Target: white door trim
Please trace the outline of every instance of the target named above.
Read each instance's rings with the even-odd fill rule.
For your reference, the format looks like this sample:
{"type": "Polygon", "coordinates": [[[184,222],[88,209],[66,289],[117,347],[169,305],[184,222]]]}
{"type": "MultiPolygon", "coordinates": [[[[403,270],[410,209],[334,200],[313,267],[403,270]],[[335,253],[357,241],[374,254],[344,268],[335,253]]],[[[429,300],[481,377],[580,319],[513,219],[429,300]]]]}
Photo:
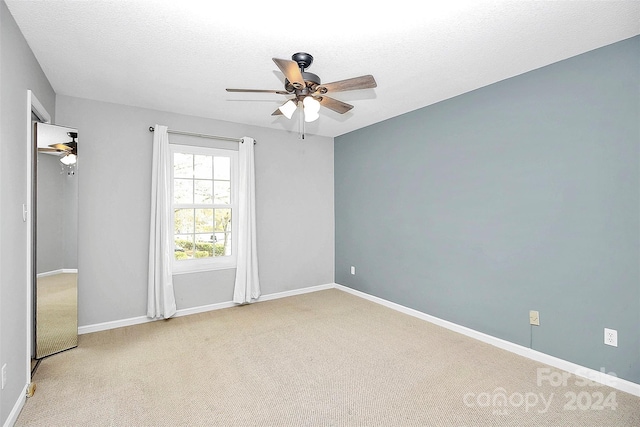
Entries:
{"type": "Polygon", "coordinates": [[[27,251],[26,255],[27,259],[26,265],[27,269],[26,274],[26,297],[27,305],[26,309],[27,323],[27,337],[26,341],[27,345],[26,376],[26,384],[28,385],[31,381],[31,359],[34,321],[33,320],[33,294],[32,290],[33,286],[32,279],[33,273],[32,255],[34,248],[32,231],[33,223],[32,212],[33,190],[33,135],[32,114],[36,115],[41,122],[46,123],[51,123],[51,116],[36,96],[31,90],[27,90],[27,98],[26,141],[25,148],[27,152],[27,183],[26,214],[25,218],[27,225],[27,240],[26,245],[27,251]]]}

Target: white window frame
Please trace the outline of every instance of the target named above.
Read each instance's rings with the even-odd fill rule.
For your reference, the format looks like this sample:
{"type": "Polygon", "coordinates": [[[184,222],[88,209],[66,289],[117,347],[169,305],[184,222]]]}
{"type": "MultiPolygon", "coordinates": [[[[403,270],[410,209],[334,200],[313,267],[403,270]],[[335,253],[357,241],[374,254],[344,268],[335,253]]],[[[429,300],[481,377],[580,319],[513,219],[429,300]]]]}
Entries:
{"type": "MultiPolygon", "coordinates": [[[[175,242],[172,248],[172,270],[173,274],[180,274],[216,270],[236,268],[237,262],[237,229],[238,207],[238,151],[217,148],[177,144],[170,144],[171,160],[171,211],[172,237],[174,234],[174,217],[175,209],[185,205],[175,204],[173,192],[174,184],[174,153],[183,153],[204,155],[211,156],[221,156],[231,158],[231,201],[230,205],[191,205],[195,207],[212,208],[231,208],[232,213],[231,242],[232,255],[208,258],[204,258],[181,260],[176,260],[174,255],[175,247],[175,242]]],[[[173,236],[172,243],[176,240],[173,236]]]]}

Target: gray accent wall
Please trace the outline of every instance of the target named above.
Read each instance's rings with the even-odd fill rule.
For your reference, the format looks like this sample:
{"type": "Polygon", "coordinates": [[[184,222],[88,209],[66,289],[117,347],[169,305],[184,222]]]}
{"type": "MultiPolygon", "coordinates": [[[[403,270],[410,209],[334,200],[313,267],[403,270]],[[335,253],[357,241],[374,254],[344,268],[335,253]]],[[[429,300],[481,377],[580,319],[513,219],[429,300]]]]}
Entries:
{"type": "Polygon", "coordinates": [[[0,392],[0,424],[4,425],[17,403],[24,398],[25,387],[28,381],[27,366],[30,356],[27,352],[27,285],[29,281],[27,273],[27,223],[23,222],[22,205],[27,203],[27,124],[30,118],[27,103],[27,90],[31,89],[50,115],[54,117],[55,93],[8,10],[4,1],[0,0],[0,213],[0,365],[7,364],[7,385],[0,392]]]}
{"type": "Polygon", "coordinates": [[[455,323],[590,368],[615,373],[620,377],[640,384],[640,96],[640,37],[634,37],[335,138],[336,282],[455,323]],[[604,327],[618,330],[618,348],[603,345],[604,327]],[[529,310],[540,311],[540,327],[529,326],[529,310]],[[356,266],[356,275],[350,275],[350,266],[356,266]]]}
{"type": "MultiPolygon", "coordinates": [[[[147,299],[148,251],[151,180],[152,136],[148,128],[157,124],[167,125],[170,129],[232,137],[250,136],[258,141],[255,147],[258,248],[260,278],[263,295],[330,283],[334,281],[334,227],[333,138],[309,137],[301,142],[297,134],[195,117],[58,95],[56,105],[57,123],[78,129],[79,138],[78,175],[79,179],[78,282],[79,327],[145,316],[147,299]]],[[[175,275],[174,282],[178,310],[232,301],[235,269],[196,273],[175,275]]],[[[170,142],[220,145],[217,141],[170,135],[170,142]]]]}

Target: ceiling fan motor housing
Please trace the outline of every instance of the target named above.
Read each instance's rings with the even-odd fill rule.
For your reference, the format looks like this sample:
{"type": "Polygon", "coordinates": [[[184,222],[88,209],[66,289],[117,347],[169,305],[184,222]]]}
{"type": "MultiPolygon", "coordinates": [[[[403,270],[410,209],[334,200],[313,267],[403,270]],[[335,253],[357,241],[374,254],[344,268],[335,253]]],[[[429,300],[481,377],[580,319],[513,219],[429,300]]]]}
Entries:
{"type": "Polygon", "coordinates": [[[315,89],[321,82],[320,78],[318,75],[304,71],[307,68],[313,63],[313,56],[305,52],[299,52],[292,55],[292,60],[298,64],[302,77],[305,82],[305,87],[297,89],[288,79],[285,79],[285,89],[287,92],[294,93],[298,96],[304,96],[308,95],[315,90],[315,89]]]}
{"type": "Polygon", "coordinates": [[[294,92],[298,95],[304,95],[308,94],[309,90],[312,89],[321,84],[321,80],[319,76],[313,73],[307,72],[302,71],[301,73],[303,78],[305,82],[306,87],[298,90],[292,85],[288,79],[285,79],[285,90],[292,93],[294,92]]]}

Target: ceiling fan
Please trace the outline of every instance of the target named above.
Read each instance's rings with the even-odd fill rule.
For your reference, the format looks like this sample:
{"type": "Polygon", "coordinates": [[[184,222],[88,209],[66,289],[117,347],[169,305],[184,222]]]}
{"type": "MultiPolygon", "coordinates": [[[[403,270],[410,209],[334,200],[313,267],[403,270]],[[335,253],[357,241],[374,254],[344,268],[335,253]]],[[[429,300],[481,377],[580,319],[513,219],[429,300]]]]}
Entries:
{"type": "Polygon", "coordinates": [[[68,166],[75,163],[77,158],[77,144],[76,140],[77,136],[77,132],[68,132],[67,134],[72,140],[68,142],[62,143],[51,144],[47,147],[38,147],[38,152],[54,153],[62,156],[60,160],[62,163],[68,166]]]}
{"type": "Polygon", "coordinates": [[[294,95],[272,113],[273,116],[282,115],[290,119],[298,106],[302,104],[306,123],[318,119],[320,106],[325,107],[338,113],[343,114],[352,109],[354,106],[325,95],[328,93],[373,88],[378,86],[373,76],[368,75],[322,84],[320,77],[315,74],[305,71],[313,63],[313,56],[304,52],[299,52],[292,55],[292,60],[272,58],[275,63],[285,76],[284,90],[236,89],[225,89],[229,92],[273,93],[284,95],[294,95]]]}

